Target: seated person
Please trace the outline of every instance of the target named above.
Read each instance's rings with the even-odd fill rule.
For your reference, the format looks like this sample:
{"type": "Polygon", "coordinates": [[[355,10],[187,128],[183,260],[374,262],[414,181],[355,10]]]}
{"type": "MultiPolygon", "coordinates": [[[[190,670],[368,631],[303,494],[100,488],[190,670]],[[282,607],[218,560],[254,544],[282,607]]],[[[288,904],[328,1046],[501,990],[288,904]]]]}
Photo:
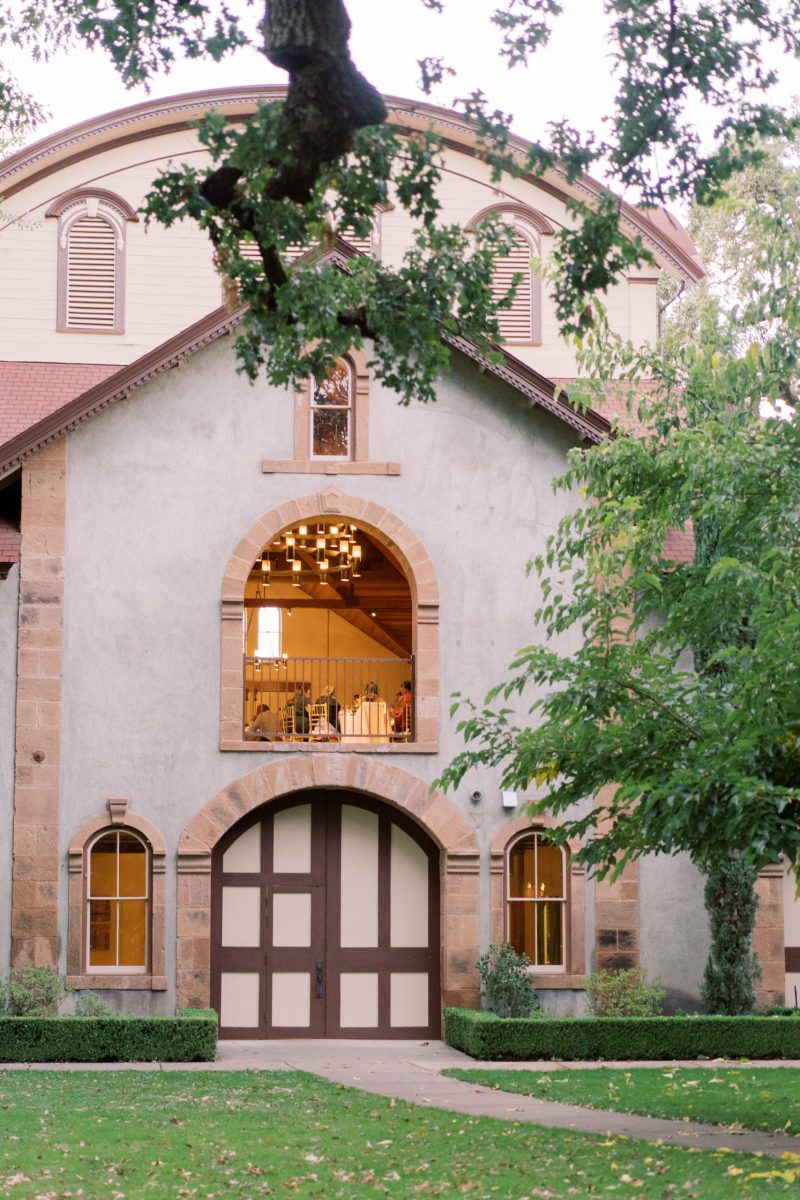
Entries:
{"type": "Polygon", "coordinates": [[[310,708],[311,700],[311,684],[305,683],[297,690],[294,702],[294,729],[296,734],[306,735],[310,732],[311,726],[310,708]]]}
{"type": "Polygon", "coordinates": [[[395,733],[404,733],[410,726],[410,711],[412,702],[411,681],[403,681],[402,690],[398,692],[394,708],[393,717],[393,725],[395,733]]]}
{"type": "Polygon", "coordinates": [[[334,695],[334,689],[332,685],[328,685],[323,689],[321,694],[316,701],[316,705],[325,705],[327,709],[327,720],[330,733],[333,735],[340,733],[340,722],[339,717],[341,709],[341,705],[334,695]]]}
{"type": "Polygon", "coordinates": [[[248,729],[248,733],[260,735],[264,739],[280,732],[280,722],[278,713],[273,713],[268,704],[259,704],[248,729]]]}

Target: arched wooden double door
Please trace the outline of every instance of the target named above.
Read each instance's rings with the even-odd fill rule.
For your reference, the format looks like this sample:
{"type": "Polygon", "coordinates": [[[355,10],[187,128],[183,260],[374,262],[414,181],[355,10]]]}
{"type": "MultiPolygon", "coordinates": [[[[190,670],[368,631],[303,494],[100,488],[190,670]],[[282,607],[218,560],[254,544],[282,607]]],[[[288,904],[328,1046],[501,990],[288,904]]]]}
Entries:
{"type": "Polygon", "coordinates": [[[215,849],[212,868],[212,1003],[220,1016],[220,1036],[231,1038],[405,1038],[440,1036],[438,850],[425,833],[399,811],[347,792],[313,790],[256,811],[226,834],[215,849]]]}

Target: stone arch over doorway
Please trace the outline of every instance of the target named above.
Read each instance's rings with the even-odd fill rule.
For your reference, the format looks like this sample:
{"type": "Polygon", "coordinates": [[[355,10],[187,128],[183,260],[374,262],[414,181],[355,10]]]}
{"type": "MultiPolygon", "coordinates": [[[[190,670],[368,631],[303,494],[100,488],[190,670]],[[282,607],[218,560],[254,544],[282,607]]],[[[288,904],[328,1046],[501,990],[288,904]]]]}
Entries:
{"type": "Polygon", "coordinates": [[[273,760],[227,785],[198,812],[181,834],[178,851],[177,926],[177,1007],[209,1007],[211,979],[211,859],[215,845],[235,825],[254,810],[297,792],[319,789],[339,789],[371,798],[408,815],[440,848],[441,986],[443,1005],[477,1006],[478,982],[474,965],[479,953],[479,857],[477,837],[466,819],[448,799],[402,768],[358,756],[335,756],[315,753],[273,760]]]}
{"type": "MultiPolygon", "coordinates": [[[[243,742],[243,716],[242,627],[245,585],[253,563],[266,545],[288,526],[336,514],[363,525],[373,537],[391,552],[407,577],[411,595],[415,678],[416,740],[411,744],[391,746],[392,753],[436,752],[438,748],[439,702],[439,589],[433,563],[419,538],[408,526],[386,508],[367,499],[352,496],[334,487],[284,503],[258,520],[241,539],[228,562],[222,584],[220,641],[221,655],[220,749],[225,750],[256,750],[269,753],[287,746],[274,743],[243,742]]],[[[290,749],[303,752],[296,742],[290,749]]]]}

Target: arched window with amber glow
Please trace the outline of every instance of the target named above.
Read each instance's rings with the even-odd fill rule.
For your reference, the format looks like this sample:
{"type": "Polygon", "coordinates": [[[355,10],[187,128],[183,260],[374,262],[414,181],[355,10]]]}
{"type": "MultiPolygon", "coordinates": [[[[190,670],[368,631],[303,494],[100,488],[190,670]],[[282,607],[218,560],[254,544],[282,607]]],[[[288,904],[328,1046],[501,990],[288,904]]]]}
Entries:
{"type": "Polygon", "coordinates": [[[103,833],[91,844],[88,854],[87,902],[88,944],[86,968],[88,972],[140,973],[147,970],[149,944],[150,884],[150,856],[147,846],[139,836],[127,830],[115,830],[103,833]]]}
{"type": "Polygon", "coordinates": [[[508,852],[507,886],[507,912],[508,940],[519,953],[526,953],[536,969],[565,968],[566,888],[566,864],[564,851],[539,832],[527,832],[513,843],[508,852]]]}
{"type": "Polygon", "coordinates": [[[310,454],[312,458],[352,458],[352,433],[354,382],[353,372],[347,361],[340,359],[333,368],[329,369],[325,379],[315,384],[312,380],[312,396],[310,434],[310,454]]]}

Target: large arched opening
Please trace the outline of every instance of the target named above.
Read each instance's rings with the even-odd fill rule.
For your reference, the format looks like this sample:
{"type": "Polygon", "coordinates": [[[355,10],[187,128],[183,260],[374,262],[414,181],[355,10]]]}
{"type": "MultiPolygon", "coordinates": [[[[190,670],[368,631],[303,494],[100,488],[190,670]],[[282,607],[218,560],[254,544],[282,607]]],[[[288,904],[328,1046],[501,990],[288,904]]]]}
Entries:
{"type": "Polygon", "coordinates": [[[259,520],[237,546],[225,574],[221,612],[221,745],[222,749],[294,750],[303,749],[436,750],[439,706],[438,591],[433,565],[419,539],[398,518],[379,505],[332,489],[285,504],[259,520]]]}
{"type": "Polygon", "coordinates": [[[408,772],[379,759],[314,753],[274,759],[225,788],[195,816],[181,835],[178,854],[177,982],[179,1007],[215,1006],[222,1014],[224,1036],[436,1037],[443,1005],[476,1005],[479,925],[478,846],[474,831],[455,806],[408,772]],[[293,1010],[304,1014],[296,1026],[283,1023],[293,1010]]]}

